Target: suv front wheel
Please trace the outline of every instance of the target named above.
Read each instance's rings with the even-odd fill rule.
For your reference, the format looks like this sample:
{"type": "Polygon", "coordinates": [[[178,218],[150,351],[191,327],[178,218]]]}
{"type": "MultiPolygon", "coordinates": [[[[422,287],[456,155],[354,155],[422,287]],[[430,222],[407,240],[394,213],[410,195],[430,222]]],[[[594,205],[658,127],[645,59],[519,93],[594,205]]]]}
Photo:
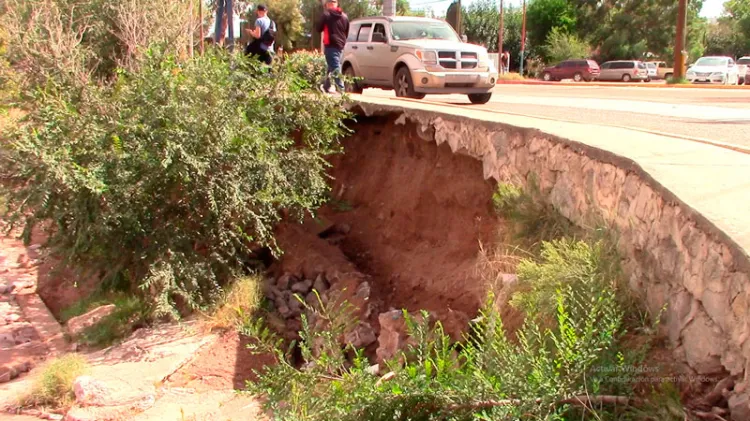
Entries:
{"type": "Polygon", "coordinates": [[[473,104],[486,104],[490,99],[492,95],[492,93],[481,93],[477,94],[468,94],[469,101],[473,104]]]}
{"type": "Polygon", "coordinates": [[[353,67],[350,65],[345,68],[343,73],[345,77],[345,91],[348,93],[353,93],[360,94],[363,92],[363,88],[358,81],[354,80],[356,76],[353,67]]]}
{"type": "Polygon", "coordinates": [[[415,92],[414,87],[409,69],[406,67],[401,67],[396,74],[395,86],[394,86],[397,97],[411,98],[416,99],[421,99],[425,97],[425,94],[421,93],[415,92]]]}

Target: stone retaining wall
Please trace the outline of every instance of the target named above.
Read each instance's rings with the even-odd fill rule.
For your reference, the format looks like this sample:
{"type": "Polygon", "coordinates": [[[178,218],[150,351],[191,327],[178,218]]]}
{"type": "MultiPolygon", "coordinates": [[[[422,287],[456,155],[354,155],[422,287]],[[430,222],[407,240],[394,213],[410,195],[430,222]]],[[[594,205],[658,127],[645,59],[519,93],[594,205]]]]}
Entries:
{"type": "Polygon", "coordinates": [[[696,374],[718,376],[729,374],[735,377],[737,384],[729,400],[733,420],[750,420],[750,368],[750,327],[747,316],[750,299],[750,262],[746,253],[721,231],[662,186],[633,161],[602,150],[530,129],[407,108],[363,103],[354,106],[359,115],[390,116],[409,130],[416,130],[423,140],[449,144],[453,152],[470,156],[482,161],[484,178],[525,185],[534,177],[545,199],[570,220],[580,225],[588,224],[595,218],[614,228],[619,236],[619,247],[632,288],[644,294],[649,308],[655,315],[667,304],[662,325],[674,348],[674,356],[696,374]]]}

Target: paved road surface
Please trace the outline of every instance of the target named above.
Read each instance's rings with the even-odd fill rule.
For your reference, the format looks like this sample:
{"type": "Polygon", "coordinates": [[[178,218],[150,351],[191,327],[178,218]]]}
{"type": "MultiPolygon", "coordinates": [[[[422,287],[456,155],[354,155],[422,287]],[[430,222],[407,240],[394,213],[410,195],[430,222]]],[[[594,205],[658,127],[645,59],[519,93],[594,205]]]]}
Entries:
{"type": "MultiPolygon", "coordinates": [[[[750,148],[750,90],[657,88],[577,86],[562,86],[498,85],[489,104],[481,105],[471,105],[466,97],[461,95],[427,96],[424,101],[434,102],[456,106],[489,110],[494,112],[597,125],[623,127],[734,144],[750,148]]],[[[365,92],[365,96],[393,97],[393,92],[370,89],[365,92]]]]}

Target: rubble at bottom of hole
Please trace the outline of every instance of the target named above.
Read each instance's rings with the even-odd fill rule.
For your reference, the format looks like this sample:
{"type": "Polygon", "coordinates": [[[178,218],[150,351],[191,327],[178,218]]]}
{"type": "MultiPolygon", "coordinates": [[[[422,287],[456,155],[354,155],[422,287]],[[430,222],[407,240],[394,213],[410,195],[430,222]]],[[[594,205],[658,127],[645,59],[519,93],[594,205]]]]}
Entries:
{"type": "MultiPolygon", "coordinates": [[[[311,325],[315,325],[315,315],[310,309],[319,309],[321,305],[326,306],[336,293],[331,289],[332,283],[324,274],[318,274],[314,280],[289,274],[284,274],[277,279],[271,277],[267,278],[264,284],[265,297],[273,303],[273,311],[279,318],[271,325],[287,340],[299,339],[299,332],[302,327],[301,316],[304,314],[311,325]]],[[[344,334],[343,340],[357,348],[366,347],[377,341],[375,332],[371,325],[363,321],[360,321],[344,334]]],[[[369,300],[370,292],[370,285],[366,282],[362,282],[355,292],[356,296],[365,301],[369,300]]],[[[367,319],[371,311],[369,307],[363,316],[367,319]]]]}

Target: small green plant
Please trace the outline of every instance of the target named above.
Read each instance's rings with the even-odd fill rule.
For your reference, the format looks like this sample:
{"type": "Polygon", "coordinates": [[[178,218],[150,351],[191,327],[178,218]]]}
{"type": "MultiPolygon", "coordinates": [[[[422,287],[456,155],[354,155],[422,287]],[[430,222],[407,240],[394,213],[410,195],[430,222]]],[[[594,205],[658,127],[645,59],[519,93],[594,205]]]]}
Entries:
{"type": "Polygon", "coordinates": [[[500,183],[493,195],[493,202],[496,212],[511,221],[512,236],[522,249],[534,252],[538,250],[542,241],[559,238],[570,235],[576,231],[572,223],[559,213],[553,206],[548,204],[543,200],[536,180],[532,177],[526,190],[510,183],[500,183]]]}
{"type": "Polygon", "coordinates": [[[74,400],[73,382],[77,377],[86,373],[88,369],[88,363],[83,356],[76,354],[68,354],[59,358],[49,361],[36,372],[29,392],[20,398],[19,405],[23,407],[35,407],[44,406],[56,408],[63,408],[69,406],[74,400]]]}
{"type": "Polygon", "coordinates": [[[677,78],[669,77],[671,78],[667,78],[667,84],[672,85],[679,85],[690,84],[690,82],[685,78],[677,78]]]}
{"type": "Polygon", "coordinates": [[[261,306],[263,299],[263,295],[261,289],[261,284],[262,280],[257,276],[247,276],[235,280],[233,284],[230,288],[218,302],[216,306],[216,310],[210,317],[210,323],[212,327],[220,329],[239,328],[248,323],[261,306]]]}
{"type": "Polygon", "coordinates": [[[106,347],[128,336],[137,327],[147,322],[150,318],[147,307],[142,300],[135,297],[127,297],[115,301],[115,310],[109,315],[103,318],[97,323],[83,330],[77,340],[84,345],[96,348],[106,347]]]}
{"type": "Polygon", "coordinates": [[[129,299],[128,295],[122,292],[107,292],[100,290],[98,290],[86,297],[77,301],[68,307],[64,308],[60,313],[60,322],[65,323],[73,318],[84,314],[98,307],[110,304],[120,305],[129,299]]]}
{"type": "MultiPolygon", "coordinates": [[[[363,352],[342,344],[340,338],[354,322],[347,314],[332,307],[313,313],[313,323],[304,316],[300,344],[303,359],[301,371],[294,366],[290,349],[260,321],[246,328],[245,333],[257,339],[262,351],[274,353],[279,363],[259,373],[259,382],[247,384],[251,391],[265,395],[267,407],[281,420],[383,420],[404,419],[413,420],[530,419],[561,420],[577,399],[587,403],[586,393],[592,386],[587,377],[615,348],[622,331],[623,313],[613,290],[604,288],[592,281],[569,284],[555,282],[559,287],[551,292],[552,324],[546,312],[530,313],[514,341],[507,337],[493,295],[489,295],[485,305],[462,343],[453,343],[440,324],[423,311],[415,316],[403,312],[409,338],[408,347],[382,367],[387,374],[381,377],[371,374],[363,352]]],[[[587,266],[598,267],[582,257],[565,264],[573,272],[586,273],[587,266]]],[[[543,262],[528,271],[547,272],[543,262]]],[[[563,252],[557,252],[566,258],[573,257],[563,252]]],[[[587,250],[578,244],[573,249],[587,250]]],[[[563,247],[556,244],[547,247],[563,247]]]]}

